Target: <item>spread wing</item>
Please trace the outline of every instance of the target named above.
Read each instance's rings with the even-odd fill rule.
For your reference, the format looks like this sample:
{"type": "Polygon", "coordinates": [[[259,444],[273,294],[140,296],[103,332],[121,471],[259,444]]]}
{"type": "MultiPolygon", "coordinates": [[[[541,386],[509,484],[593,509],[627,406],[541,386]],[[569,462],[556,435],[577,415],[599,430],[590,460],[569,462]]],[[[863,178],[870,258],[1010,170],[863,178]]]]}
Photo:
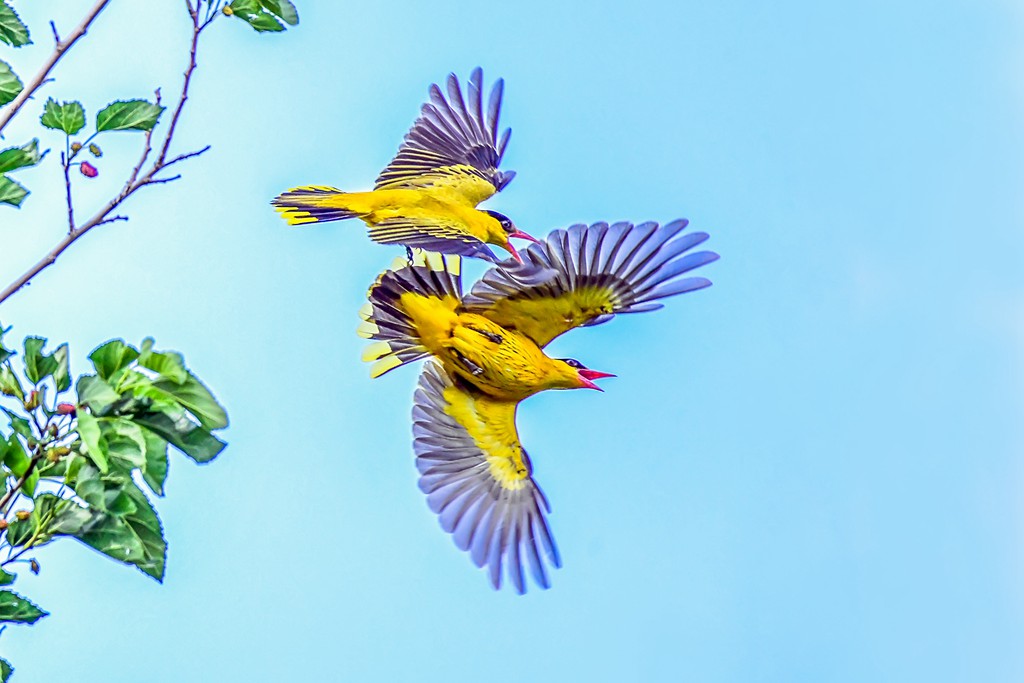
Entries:
{"type": "Polygon", "coordinates": [[[434,219],[420,219],[412,217],[398,217],[378,222],[368,228],[368,237],[381,244],[399,244],[435,252],[460,256],[481,258],[493,262],[499,261],[484,243],[454,223],[446,224],[434,219]]]}
{"type": "Polygon", "coordinates": [[[550,587],[545,561],[553,567],[561,567],[561,561],[545,517],[550,510],[547,500],[532,478],[529,458],[519,442],[515,422],[516,403],[489,399],[471,389],[453,384],[436,362],[427,362],[414,398],[413,421],[414,443],[420,488],[427,494],[429,507],[439,515],[442,528],[452,534],[457,546],[467,552],[478,567],[487,566],[492,586],[500,588],[503,563],[508,577],[519,593],[526,591],[523,568],[525,564],[537,584],[544,588],[550,587]]]}
{"type": "Polygon", "coordinates": [[[467,84],[467,98],[463,97],[458,78],[451,73],[447,80],[447,99],[436,83],[429,88],[430,100],[422,106],[420,115],[406,135],[397,155],[380,174],[376,180],[375,189],[417,188],[447,186],[465,199],[472,207],[503,188],[515,176],[514,172],[500,172],[498,168],[510,135],[509,128],[498,138],[498,127],[504,83],[500,78],[492,88],[486,110],[483,106],[482,69],[475,68],[467,84]]]}
{"type": "Polygon", "coordinates": [[[532,244],[523,254],[524,264],[554,270],[554,276],[543,283],[522,282],[496,268],[488,271],[464,300],[465,309],[484,315],[505,327],[518,329],[543,347],[559,335],[575,327],[604,323],[615,314],[655,310],[663,306],[657,300],[710,286],[711,282],[705,278],[681,276],[718,258],[716,252],[691,250],[709,238],[704,232],[682,233],[688,223],[684,218],[661,226],[653,222],[636,225],[629,223],[578,225],[553,231],[544,243],[532,244]]]}

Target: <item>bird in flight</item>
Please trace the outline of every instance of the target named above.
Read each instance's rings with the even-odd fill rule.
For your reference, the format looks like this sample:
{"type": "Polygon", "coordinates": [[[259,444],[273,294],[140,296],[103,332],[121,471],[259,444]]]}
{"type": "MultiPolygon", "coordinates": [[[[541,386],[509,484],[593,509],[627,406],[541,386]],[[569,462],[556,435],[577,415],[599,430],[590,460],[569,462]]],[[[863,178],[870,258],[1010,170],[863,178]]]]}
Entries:
{"type": "Polygon", "coordinates": [[[411,246],[447,254],[482,258],[494,262],[498,261],[486,245],[491,244],[509,252],[517,261],[522,261],[510,238],[536,239],[518,229],[508,217],[496,211],[476,209],[477,205],[503,189],[516,173],[498,170],[511,130],[507,129],[498,137],[498,125],[504,86],[500,78],[494,85],[484,110],[482,69],[477,68],[471,73],[465,99],[457,77],[451,73],[447,80],[447,99],[436,83],[429,88],[430,101],[422,105],[420,116],[406,135],[398,153],[378,177],[371,192],[345,192],[332,187],[308,186],[293,188],[271,201],[290,225],[358,218],[367,223],[370,238],[378,243],[405,245],[412,261],[411,246]]]}
{"type": "Polygon", "coordinates": [[[587,368],[577,360],[552,358],[542,349],[555,338],[574,327],[601,324],[617,314],[649,311],[662,307],[660,299],[710,286],[704,277],[680,277],[719,258],[713,251],[691,251],[709,237],[704,232],[684,232],[687,220],[665,224],[596,223],[557,230],[524,251],[526,265],[555,272],[544,282],[524,282],[498,267],[489,270],[463,297],[458,259],[428,253],[409,265],[400,260],[371,287],[359,332],[374,341],[364,354],[374,377],[417,359],[428,358],[414,396],[413,433],[419,484],[443,528],[478,567],[486,567],[493,587],[500,588],[503,571],[519,593],[525,592],[524,565],[539,586],[549,588],[548,566],[561,567],[561,560],[547,521],[549,503],[533,478],[531,461],[518,437],[515,418],[519,402],[545,389],[598,388],[594,380],[612,375],[587,368]]]}

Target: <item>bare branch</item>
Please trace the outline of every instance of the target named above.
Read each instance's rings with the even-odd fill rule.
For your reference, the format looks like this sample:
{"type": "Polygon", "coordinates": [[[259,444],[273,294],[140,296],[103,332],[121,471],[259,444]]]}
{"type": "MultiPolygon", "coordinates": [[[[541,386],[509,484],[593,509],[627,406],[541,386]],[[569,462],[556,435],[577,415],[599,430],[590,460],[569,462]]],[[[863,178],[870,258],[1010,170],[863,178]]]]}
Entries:
{"type": "Polygon", "coordinates": [[[130,219],[126,216],[122,215],[117,215],[105,219],[97,223],[96,226],[119,221],[127,221],[130,219]]]}
{"type": "Polygon", "coordinates": [[[154,164],[155,167],[162,166],[167,155],[180,116],[188,97],[189,88],[192,75],[197,65],[196,58],[199,37],[202,31],[208,24],[200,24],[197,13],[190,3],[186,0],[193,23],[193,34],[190,49],[189,63],[184,73],[184,82],[179,100],[173,112],[171,120],[158,156],[154,164]]]}
{"type": "Polygon", "coordinates": [[[89,27],[97,16],[104,8],[110,0],[99,0],[92,9],[64,40],[58,40],[55,46],[54,51],[44,63],[37,74],[28,83],[21,92],[0,114],[0,130],[1,132],[34,93],[47,79],[50,72],[61,58],[71,48],[74,43],[86,33],[89,27]]]}
{"type": "Polygon", "coordinates": [[[162,168],[166,168],[174,164],[200,155],[212,148],[209,144],[200,149],[179,155],[169,160],[162,164],[162,168]]]}
{"type": "Polygon", "coordinates": [[[177,174],[170,177],[165,178],[153,179],[148,180],[146,184],[150,185],[154,185],[172,182],[181,178],[181,174],[177,174]]]}
{"type": "MultiPolygon", "coordinates": [[[[166,167],[200,155],[209,150],[209,146],[168,159],[167,157],[176,127],[188,97],[192,74],[197,66],[196,55],[200,33],[212,22],[216,15],[202,22],[195,8],[186,0],[193,26],[188,65],[185,71],[181,92],[156,158],[144,174],[142,170],[152,150],[152,131],[147,131],[143,153],[120,192],[110,200],[87,221],[78,227],[74,226],[69,200],[69,220],[72,229],[54,248],[0,293],[1,304],[32,280],[38,274],[53,264],[70,245],[95,227],[127,218],[122,216],[108,217],[120,204],[142,187],[167,183],[179,179],[180,175],[167,178],[156,178],[157,174],[166,167]]],[[[70,198],[70,179],[68,169],[69,159],[65,159],[64,173],[70,198]]],[[[109,0],[101,0],[93,10],[92,19],[106,5],[109,0]]],[[[64,51],[80,36],[73,33],[65,44],[64,51]]],[[[157,89],[157,104],[160,100],[160,93],[157,89]]],[[[83,22],[83,26],[87,27],[89,22],[83,22]]]]}

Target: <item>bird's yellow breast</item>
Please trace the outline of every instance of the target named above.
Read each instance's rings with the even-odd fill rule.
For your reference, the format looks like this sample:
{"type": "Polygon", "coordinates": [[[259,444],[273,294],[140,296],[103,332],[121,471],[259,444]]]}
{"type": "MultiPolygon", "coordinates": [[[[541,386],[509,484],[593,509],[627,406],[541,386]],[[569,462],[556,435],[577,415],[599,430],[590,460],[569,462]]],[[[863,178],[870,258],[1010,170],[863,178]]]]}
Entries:
{"type": "Polygon", "coordinates": [[[462,378],[490,396],[507,401],[518,401],[540,391],[564,385],[565,379],[557,365],[530,339],[513,330],[509,330],[479,315],[462,313],[438,356],[448,371],[462,378]]]}

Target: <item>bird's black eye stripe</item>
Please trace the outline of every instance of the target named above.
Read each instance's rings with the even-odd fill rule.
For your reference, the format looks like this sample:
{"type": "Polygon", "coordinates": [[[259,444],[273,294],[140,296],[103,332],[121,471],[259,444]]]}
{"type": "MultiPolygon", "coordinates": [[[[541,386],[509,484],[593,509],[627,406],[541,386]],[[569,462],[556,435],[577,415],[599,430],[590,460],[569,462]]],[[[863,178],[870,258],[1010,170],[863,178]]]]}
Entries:
{"type": "Polygon", "coordinates": [[[585,366],[577,360],[569,358],[570,359],[562,359],[565,363],[571,367],[578,369],[585,369],[585,366]]]}

